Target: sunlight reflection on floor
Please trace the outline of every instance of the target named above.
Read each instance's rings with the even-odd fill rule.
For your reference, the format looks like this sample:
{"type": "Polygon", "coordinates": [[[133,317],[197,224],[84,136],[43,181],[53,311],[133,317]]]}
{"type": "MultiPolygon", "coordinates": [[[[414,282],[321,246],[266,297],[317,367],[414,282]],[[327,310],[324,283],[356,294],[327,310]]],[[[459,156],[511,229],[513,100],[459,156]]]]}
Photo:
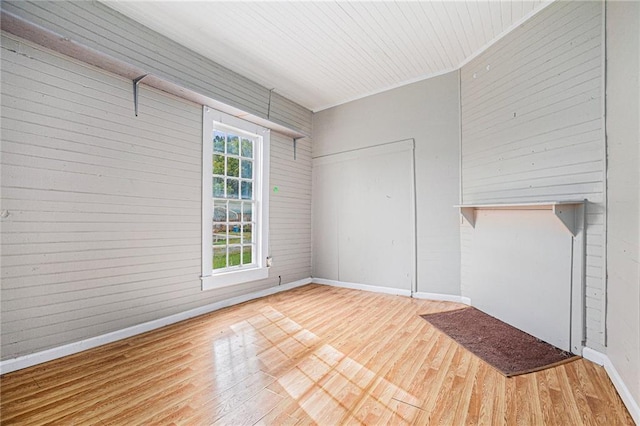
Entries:
{"type": "Polygon", "coordinates": [[[330,345],[317,346],[320,340],[315,334],[271,307],[260,309],[259,314],[230,326],[236,337],[221,339],[220,345],[214,344],[215,359],[225,360],[225,367],[229,366],[228,360],[237,356],[239,363],[255,357],[265,366],[265,372],[281,372],[276,374],[278,387],[285,391],[312,420],[321,424],[334,424],[342,422],[370,423],[382,421],[395,424],[412,422],[420,408],[416,407],[421,401],[330,345]]]}

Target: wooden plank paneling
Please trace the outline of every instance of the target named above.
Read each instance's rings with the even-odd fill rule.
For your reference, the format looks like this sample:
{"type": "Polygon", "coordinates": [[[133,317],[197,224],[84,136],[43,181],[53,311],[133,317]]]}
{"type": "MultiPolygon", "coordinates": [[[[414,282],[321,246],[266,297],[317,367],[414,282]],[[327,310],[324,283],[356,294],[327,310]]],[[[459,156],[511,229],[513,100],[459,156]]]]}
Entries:
{"type": "Polygon", "coordinates": [[[106,3],[111,7],[207,57],[219,60],[221,64],[317,112],[324,109],[459,68],[462,64],[508,31],[514,25],[548,4],[546,0],[511,0],[507,2],[486,1],[432,2],[290,2],[251,3],[237,2],[191,3],[187,6],[166,2],[149,7],[135,2],[118,2],[106,3]]]}
{"type": "MultiPolygon", "coordinates": [[[[602,245],[604,234],[605,170],[603,116],[603,88],[602,4],[598,2],[556,2],[515,30],[461,69],[462,175],[462,200],[465,204],[587,199],[586,259],[587,325],[588,344],[597,349],[604,348],[604,283],[602,245]]],[[[465,271],[469,264],[470,237],[462,237],[462,264],[463,288],[468,277],[465,271]]]]}
{"type": "MultiPolygon", "coordinates": [[[[311,258],[311,139],[298,140],[294,161],[292,139],[272,132],[271,182],[280,192],[270,192],[271,254],[274,260],[269,279],[214,291],[201,292],[201,157],[202,107],[142,85],[139,117],[134,117],[131,82],[6,34],[2,39],[2,208],[10,213],[2,222],[2,360],[8,359],[110,332],[274,285],[309,277],[311,258]]],[[[279,101],[279,120],[304,123],[304,118],[292,103],[279,101]]]]}
{"type": "MultiPolygon", "coordinates": [[[[254,115],[261,118],[267,118],[269,106],[269,89],[214,62],[140,24],[97,1],[81,2],[23,2],[3,2],[2,8],[27,20],[112,57],[141,68],[147,72],[183,87],[254,115]]],[[[287,100],[282,100],[284,111],[276,116],[276,122],[289,128],[309,134],[310,128],[311,112],[299,105],[287,100]]]]}
{"type": "MultiPolygon", "coordinates": [[[[607,354],[628,391],[623,399],[634,416],[636,424],[640,424],[640,284],[640,203],[640,127],[638,121],[640,114],[640,39],[639,35],[640,21],[640,2],[606,2],[607,91],[606,118],[607,140],[607,231],[606,248],[608,281],[607,286],[607,354]]],[[[600,246],[600,254],[604,251],[600,246]]]]}

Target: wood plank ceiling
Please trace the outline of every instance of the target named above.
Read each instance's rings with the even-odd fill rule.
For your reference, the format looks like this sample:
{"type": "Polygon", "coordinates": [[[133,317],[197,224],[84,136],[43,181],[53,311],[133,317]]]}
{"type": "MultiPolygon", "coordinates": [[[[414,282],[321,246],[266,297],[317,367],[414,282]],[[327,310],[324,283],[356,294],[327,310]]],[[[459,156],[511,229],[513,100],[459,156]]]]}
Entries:
{"type": "Polygon", "coordinates": [[[146,26],[246,77],[251,79],[312,110],[316,111],[456,69],[548,4],[550,0],[454,1],[435,0],[414,2],[378,1],[243,2],[191,1],[149,2],[139,1],[105,1],[107,5],[146,26]]]}

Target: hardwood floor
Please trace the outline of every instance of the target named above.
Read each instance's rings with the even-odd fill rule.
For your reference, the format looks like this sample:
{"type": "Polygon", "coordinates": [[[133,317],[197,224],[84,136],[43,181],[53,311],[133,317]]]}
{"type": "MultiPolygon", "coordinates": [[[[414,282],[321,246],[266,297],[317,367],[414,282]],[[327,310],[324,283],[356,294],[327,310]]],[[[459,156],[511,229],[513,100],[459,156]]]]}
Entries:
{"type": "Polygon", "coordinates": [[[75,355],[1,376],[1,424],[95,424],[99,425],[178,424],[282,425],[395,424],[441,425],[482,424],[529,425],[634,424],[602,367],[583,359],[540,372],[508,379],[425,322],[418,314],[454,309],[461,305],[314,285],[310,285],[219,311],[75,355]]]}

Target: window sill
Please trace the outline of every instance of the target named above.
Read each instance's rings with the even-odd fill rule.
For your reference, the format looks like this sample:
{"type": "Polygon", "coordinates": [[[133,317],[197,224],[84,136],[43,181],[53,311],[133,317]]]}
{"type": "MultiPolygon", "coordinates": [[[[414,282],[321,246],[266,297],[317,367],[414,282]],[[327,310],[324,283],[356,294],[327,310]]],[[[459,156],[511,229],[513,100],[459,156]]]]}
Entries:
{"type": "Polygon", "coordinates": [[[215,289],[249,282],[268,278],[268,267],[261,267],[259,268],[247,269],[201,277],[202,283],[202,289],[203,291],[215,289]]]}

